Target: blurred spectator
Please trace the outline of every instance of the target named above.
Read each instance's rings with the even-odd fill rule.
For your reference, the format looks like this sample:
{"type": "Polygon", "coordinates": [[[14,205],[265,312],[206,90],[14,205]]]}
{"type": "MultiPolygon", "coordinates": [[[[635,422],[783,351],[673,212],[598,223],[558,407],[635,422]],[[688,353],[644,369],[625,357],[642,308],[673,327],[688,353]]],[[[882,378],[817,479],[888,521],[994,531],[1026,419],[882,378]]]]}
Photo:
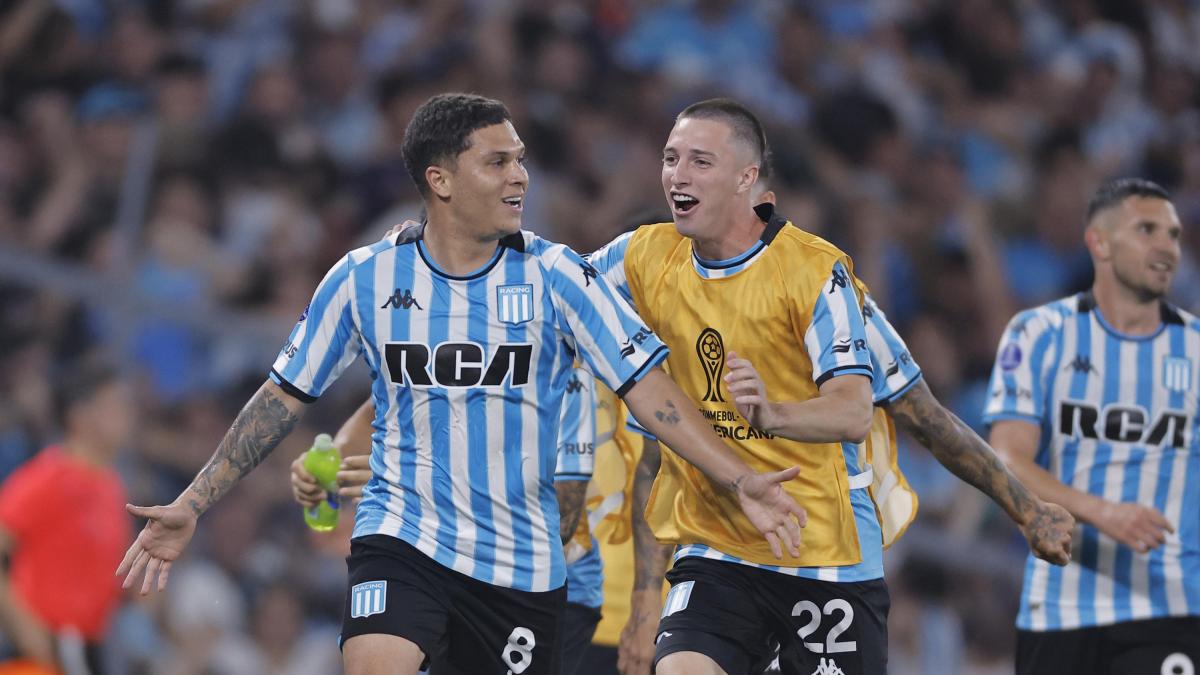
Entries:
{"type": "Polygon", "coordinates": [[[118,452],[127,447],[137,423],[131,390],[112,366],[98,360],[72,364],[69,374],[64,372],[58,406],[64,434],[62,442],[45,449],[6,480],[0,494],[0,548],[10,556],[10,566],[0,579],[0,620],[14,654],[69,671],[99,673],[104,668],[100,650],[120,596],[119,582],[112,574],[132,533],[129,516],[125,512],[126,495],[120,479],[112,467],[118,452]],[[85,652],[70,652],[74,644],[85,652]],[[86,671],[76,670],[86,661],[86,671]]]}
{"type": "MultiPolygon", "coordinates": [[[[190,479],[221,437],[244,382],[260,380],[321,275],[338,257],[419,211],[399,147],[412,110],[434,92],[464,88],[506,100],[529,152],[525,227],[586,252],[604,244],[636,220],[662,218],[661,145],[674,111],[697,99],[726,94],[749,102],[767,124],[775,156],[772,184],[784,215],[852,252],[857,272],[910,342],[934,390],[966,421],[976,423],[997,329],[1015,310],[1081,289],[1090,277],[1090,261],[1079,243],[1084,203],[1097,182],[1116,173],[1145,175],[1171,188],[1184,225],[1184,259],[1173,298],[1186,309],[1200,307],[1200,238],[1189,235],[1200,214],[1200,6],[1185,0],[1020,0],[804,0],[599,0],[585,4],[563,0],[188,0],[184,2],[12,0],[0,4],[0,401],[0,481],[59,437],[52,393],[58,366],[99,345],[118,355],[132,377],[145,428],[117,465],[130,490],[153,501],[190,479]]],[[[285,671],[302,642],[337,648],[321,631],[341,613],[343,567],[337,547],[298,530],[279,486],[264,478],[236,518],[218,517],[198,534],[189,593],[237,604],[233,623],[223,611],[181,622],[177,601],[128,604],[115,624],[113,673],[200,672],[217,669],[216,645],[236,645],[239,668],[285,671]],[[270,532],[263,546],[239,545],[246,532],[270,532]],[[276,586],[293,581],[305,594],[290,598],[276,586]],[[178,631],[186,625],[209,625],[192,640],[178,631]],[[246,618],[279,616],[285,607],[295,622],[246,618]]],[[[946,586],[935,594],[897,582],[894,620],[917,622],[893,631],[893,673],[923,672],[934,644],[961,673],[1004,670],[1013,609],[1005,576],[970,559],[941,561],[946,586]]],[[[1012,531],[988,504],[917,452],[901,457],[924,503],[915,528],[951,538],[941,548],[994,547],[999,568],[1021,561],[1012,531]]],[[[343,419],[361,399],[366,372],[320,401],[309,419],[343,419]]],[[[890,550],[890,565],[923,553],[920,543],[890,550]]],[[[278,450],[284,465],[303,447],[278,450]]]]}

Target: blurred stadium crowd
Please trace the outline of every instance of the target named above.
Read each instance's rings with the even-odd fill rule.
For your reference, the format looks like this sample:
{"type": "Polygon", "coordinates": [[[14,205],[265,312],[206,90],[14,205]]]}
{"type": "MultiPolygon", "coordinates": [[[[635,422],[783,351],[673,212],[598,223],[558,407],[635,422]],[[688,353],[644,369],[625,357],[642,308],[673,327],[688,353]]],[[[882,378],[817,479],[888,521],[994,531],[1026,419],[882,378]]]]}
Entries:
{"type": "MultiPolygon", "coordinates": [[[[390,225],[417,214],[419,199],[400,158],[400,140],[412,111],[432,93],[460,89],[497,97],[509,104],[530,154],[525,228],[588,252],[634,224],[668,218],[658,176],[662,143],[678,109],[713,94],[737,97],[763,116],[774,150],[772,185],[783,215],[845,248],[914,352],[933,391],[965,419],[978,423],[999,331],[1015,310],[1081,289],[1091,280],[1081,223],[1085,201],[1100,179],[1122,174],[1146,176],[1171,189],[1186,229],[1200,216],[1200,4],[1194,0],[763,0],[587,0],[7,0],[0,7],[0,480],[60,434],[51,396],[79,356],[99,347],[118,357],[138,383],[138,435],[118,464],[134,504],[166,503],[188,483],[265,373],[324,270],[348,249],[380,237],[390,225]]],[[[288,496],[287,465],[319,431],[332,432],[366,395],[366,370],[358,368],[318,404],[286,443],[208,516],[163,597],[129,598],[109,633],[112,673],[331,674],[340,669],[336,641],[344,591],[346,537],[310,534],[288,496]]],[[[887,556],[892,597],[891,673],[1009,673],[1024,540],[1003,515],[919,449],[905,447],[900,461],[922,498],[919,521],[887,556]]],[[[1185,235],[1185,261],[1173,299],[1194,312],[1200,304],[1200,237],[1185,235]]]]}

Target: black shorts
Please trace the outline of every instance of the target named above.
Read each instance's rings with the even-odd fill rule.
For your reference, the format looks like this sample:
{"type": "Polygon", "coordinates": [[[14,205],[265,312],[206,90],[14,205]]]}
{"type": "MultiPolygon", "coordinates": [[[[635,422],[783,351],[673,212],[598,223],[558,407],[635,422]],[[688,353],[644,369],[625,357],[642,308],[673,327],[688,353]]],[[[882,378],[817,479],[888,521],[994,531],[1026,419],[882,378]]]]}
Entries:
{"type": "Polygon", "coordinates": [[[559,663],[560,671],[563,675],[573,675],[584,671],[584,662],[593,636],[602,616],[598,609],[575,603],[568,602],[565,607],[561,624],[559,641],[560,647],[559,663]]]}
{"type": "Polygon", "coordinates": [[[1067,675],[1075,673],[1093,675],[1190,675],[1200,672],[1200,616],[1132,621],[1105,626],[1068,630],[1038,632],[1018,630],[1016,668],[1017,675],[1067,675]]]}
{"type": "Polygon", "coordinates": [[[399,539],[384,535],[373,535],[352,539],[348,562],[349,590],[345,606],[340,644],[359,634],[395,634],[420,646],[433,674],[493,675],[557,675],[558,625],[565,602],[566,587],[546,592],[525,592],[485,583],[445,567],[399,539]]]}
{"type": "Polygon", "coordinates": [[[878,675],[887,671],[887,618],[890,602],[886,585],[882,579],[863,582],[835,583],[795,577],[736,563],[685,556],[666,575],[672,586],[659,624],[655,662],[674,652],[696,651],[710,657],[730,675],[763,672],[778,656],[782,673],[842,672],[846,675],[878,675]]]}

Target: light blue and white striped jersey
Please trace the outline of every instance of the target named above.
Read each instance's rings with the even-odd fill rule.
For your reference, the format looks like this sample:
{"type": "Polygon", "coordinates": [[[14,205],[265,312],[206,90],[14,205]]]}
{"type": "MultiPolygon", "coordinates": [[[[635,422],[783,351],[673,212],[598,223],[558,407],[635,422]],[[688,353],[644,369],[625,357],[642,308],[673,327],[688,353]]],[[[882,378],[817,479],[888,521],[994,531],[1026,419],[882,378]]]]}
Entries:
{"type": "Polygon", "coordinates": [[[900,398],[912,388],[921,378],[921,369],[911,355],[906,344],[869,293],[864,293],[863,314],[866,326],[867,339],[872,361],[874,401],[876,405],[884,405],[900,398]]]}
{"type": "MultiPolygon", "coordinates": [[[[596,402],[594,377],[583,368],[575,368],[566,387],[558,445],[558,463],[554,481],[589,481],[594,473],[596,430],[596,402]]],[[[599,609],[603,599],[603,570],[597,541],[590,535],[590,546],[576,559],[567,558],[567,602],[599,609]]],[[[572,547],[573,540],[567,544],[569,551],[572,547]]],[[[585,513],[581,517],[587,518],[589,514],[585,513]]],[[[583,546],[576,545],[578,551],[583,546]]]]}
{"type": "Polygon", "coordinates": [[[1175,528],[1163,545],[1144,555],[1120,545],[1088,524],[1080,524],[1074,538],[1072,562],[1065,567],[1056,567],[1029,555],[1017,625],[1031,631],[1070,629],[1167,616],[1200,615],[1200,437],[1197,432],[1200,350],[1200,320],[1163,303],[1161,329],[1153,335],[1136,337],[1119,334],[1103,319],[1091,293],[1084,293],[1019,313],[1009,324],[999,346],[984,420],[1024,419],[1041,427],[1036,462],[1067,486],[1117,502],[1138,502],[1158,509],[1175,528]]]}
{"type": "Polygon", "coordinates": [[[665,356],[667,350],[621,298],[574,251],[524,232],[503,238],[489,262],[470,276],[453,276],[438,268],[424,247],[422,226],[409,228],[347,255],[326,275],[274,365],[271,379],[302,400],[317,398],[357,355],[363,355],[373,379],[372,394],[376,410],[371,461],[373,476],[358,507],[353,537],[380,534],[401,538],[445,566],[485,582],[526,591],[546,591],[563,585],[566,569],[559,538],[557,500],[553,487],[562,403],[575,359],[621,395],[665,356]]]}
{"type": "Polygon", "coordinates": [[[594,472],[596,413],[596,403],[593,376],[583,367],[574,367],[565,388],[559,433],[555,481],[576,480],[589,481],[594,472]]]}

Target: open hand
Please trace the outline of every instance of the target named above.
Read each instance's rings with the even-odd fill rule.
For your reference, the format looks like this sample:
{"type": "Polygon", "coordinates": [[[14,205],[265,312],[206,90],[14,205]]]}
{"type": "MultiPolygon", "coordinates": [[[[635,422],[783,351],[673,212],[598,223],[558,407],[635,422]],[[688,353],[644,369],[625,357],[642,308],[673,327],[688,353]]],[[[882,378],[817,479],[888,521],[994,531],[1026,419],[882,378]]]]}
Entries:
{"type": "Polygon", "coordinates": [[[1166,542],[1166,533],[1175,531],[1170,522],[1155,508],[1136,503],[1124,502],[1120,503],[1106,502],[1101,517],[1097,519],[1095,524],[1098,529],[1108,536],[1140,553],[1146,553],[1166,542]]]}
{"type": "Polygon", "coordinates": [[[775,557],[782,560],[783,545],[794,558],[800,555],[801,528],[807,525],[807,512],[789,495],[783,489],[781,484],[796,477],[800,472],[799,466],[772,473],[748,473],[739,478],[735,484],[741,508],[751,522],[766,538],[775,557]]]}
{"type": "Polygon", "coordinates": [[[143,507],[126,504],[127,511],[136,517],[149,519],[147,523],[126,553],[116,572],[117,576],[126,575],[122,587],[129,589],[143,571],[145,572],[140,591],[143,596],[149,592],[157,575],[157,588],[160,592],[165,588],[172,563],[179,557],[194,533],[198,516],[190,508],[178,501],[166,506],[143,507]]]}

